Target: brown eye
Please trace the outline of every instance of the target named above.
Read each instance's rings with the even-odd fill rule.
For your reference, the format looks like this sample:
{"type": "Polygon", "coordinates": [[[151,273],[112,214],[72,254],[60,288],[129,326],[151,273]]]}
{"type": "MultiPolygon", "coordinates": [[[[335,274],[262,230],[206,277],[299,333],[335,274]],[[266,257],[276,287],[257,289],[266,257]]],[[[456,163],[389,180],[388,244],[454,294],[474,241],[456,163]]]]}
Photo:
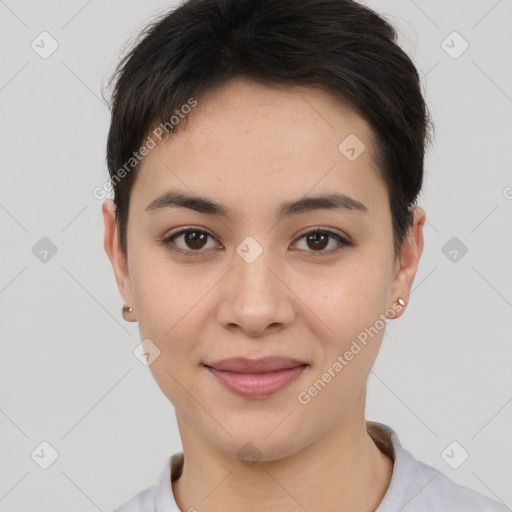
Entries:
{"type": "Polygon", "coordinates": [[[354,244],[340,235],[332,231],[316,229],[303,235],[299,238],[299,241],[305,240],[306,249],[298,247],[307,252],[312,253],[316,256],[328,255],[336,252],[347,246],[353,246],[354,244]],[[333,240],[335,243],[333,248],[325,250],[333,240]]]}
{"type": "Polygon", "coordinates": [[[189,228],[186,228],[161,240],[161,242],[168,250],[182,254],[193,256],[198,256],[204,253],[210,247],[206,247],[209,238],[213,238],[210,234],[202,230],[189,228]]]}
{"type": "Polygon", "coordinates": [[[328,244],[329,236],[323,233],[319,232],[315,232],[315,233],[307,235],[306,239],[309,247],[315,250],[323,250],[328,244]]]}
{"type": "Polygon", "coordinates": [[[188,247],[195,250],[202,249],[205,244],[208,235],[203,232],[193,231],[189,231],[184,234],[184,240],[188,247]]]}

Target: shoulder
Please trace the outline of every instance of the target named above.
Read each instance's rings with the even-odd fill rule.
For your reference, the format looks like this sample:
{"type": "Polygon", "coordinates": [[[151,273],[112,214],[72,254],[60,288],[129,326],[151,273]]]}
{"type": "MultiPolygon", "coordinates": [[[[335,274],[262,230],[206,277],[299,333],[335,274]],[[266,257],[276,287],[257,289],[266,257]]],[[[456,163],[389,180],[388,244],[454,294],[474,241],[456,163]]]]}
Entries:
{"type": "Polygon", "coordinates": [[[183,466],[183,452],[179,452],[169,457],[165,457],[159,479],[155,485],[144,490],[135,495],[132,499],[115,509],[113,512],[161,512],[165,510],[167,512],[180,512],[173,495],[171,480],[178,478],[183,466]]]}
{"type": "Polygon", "coordinates": [[[460,484],[456,483],[443,473],[437,469],[416,459],[411,453],[402,447],[395,432],[389,426],[374,422],[368,422],[368,431],[380,449],[394,460],[393,472],[388,489],[376,512],[390,512],[398,510],[404,512],[512,512],[503,504],[460,484]]]}
{"type": "MultiPolygon", "coordinates": [[[[421,507],[419,510],[426,506],[425,510],[436,512],[460,512],[462,509],[465,512],[510,512],[510,509],[503,504],[479,493],[474,490],[455,482],[440,471],[422,462],[415,460],[418,474],[422,475],[422,479],[424,487],[419,493],[416,505],[421,507]]],[[[403,512],[415,510],[415,507],[405,508],[403,512]]]]}
{"type": "Polygon", "coordinates": [[[435,511],[452,512],[458,512],[463,509],[466,512],[511,512],[508,507],[477,492],[470,488],[456,483],[440,471],[420,461],[416,461],[418,469],[418,473],[423,474],[429,483],[430,490],[428,497],[429,510],[435,511]]]}
{"type": "Polygon", "coordinates": [[[155,509],[155,502],[156,496],[157,486],[155,485],[144,490],[135,495],[133,498],[113,510],[113,512],[153,512],[155,509]]]}

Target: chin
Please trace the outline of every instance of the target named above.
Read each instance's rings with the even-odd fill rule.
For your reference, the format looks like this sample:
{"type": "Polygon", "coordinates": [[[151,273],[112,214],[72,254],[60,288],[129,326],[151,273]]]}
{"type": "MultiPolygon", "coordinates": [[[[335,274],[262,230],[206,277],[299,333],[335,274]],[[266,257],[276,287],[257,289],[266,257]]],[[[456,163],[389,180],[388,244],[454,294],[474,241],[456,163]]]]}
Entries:
{"type": "Polygon", "coordinates": [[[231,437],[222,430],[221,438],[216,437],[212,440],[211,433],[207,436],[218,450],[231,457],[240,459],[247,462],[248,468],[255,461],[272,461],[281,459],[294,454],[301,450],[304,444],[299,440],[290,427],[286,428],[282,425],[275,429],[279,422],[267,423],[262,422],[250,425],[242,425],[238,428],[233,428],[233,425],[225,425],[231,437]]]}

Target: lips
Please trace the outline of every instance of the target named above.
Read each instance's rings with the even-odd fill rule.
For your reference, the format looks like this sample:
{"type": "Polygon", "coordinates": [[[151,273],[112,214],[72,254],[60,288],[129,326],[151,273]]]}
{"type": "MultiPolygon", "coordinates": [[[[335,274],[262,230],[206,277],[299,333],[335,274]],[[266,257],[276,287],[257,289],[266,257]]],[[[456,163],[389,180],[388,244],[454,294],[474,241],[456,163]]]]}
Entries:
{"type": "Polygon", "coordinates": [[[219,371],[227,371],[241,373],[265,373],[278,371],[293,368],[307,364],[305,362],[285,357],[274,356],[257,359],[249,359],[241,357],[221,360],[210,363],[204,365],[215,369],[219,371]]]}
{"type": "Polygon", "coordinates": [[[203,364],[222,386],[229,391],[245,398],[262,398],[267,397],[283,389],[300,377],[309,364],[290,358],[273,356],[255,360],[244,358],[234,358],[203,364]]]}

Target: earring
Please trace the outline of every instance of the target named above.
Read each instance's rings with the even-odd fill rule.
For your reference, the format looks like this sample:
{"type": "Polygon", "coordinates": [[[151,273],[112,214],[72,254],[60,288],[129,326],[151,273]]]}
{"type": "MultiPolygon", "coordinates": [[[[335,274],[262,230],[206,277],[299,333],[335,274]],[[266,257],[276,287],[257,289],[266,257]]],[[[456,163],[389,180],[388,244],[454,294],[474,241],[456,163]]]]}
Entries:
{"type": "MultiPolygon", "coordinates": [[[[400,297],[395,301],[395,305],[397,303],[401,306],[403,307],[405,304],[405,300],[400,297]]],[[[390,314],[386,314],[386,318],[391,319],[395,318],[396,316],[396,314],[394,314],[391,316],[388,315],[390,314]]]]}
{"type": "Polygon", "coordinates": [[[124,319],[124,320],[129,321],[128,314],[133,312],[133,308],[125,304],[122,308],[122,315],[124,319]]]}

